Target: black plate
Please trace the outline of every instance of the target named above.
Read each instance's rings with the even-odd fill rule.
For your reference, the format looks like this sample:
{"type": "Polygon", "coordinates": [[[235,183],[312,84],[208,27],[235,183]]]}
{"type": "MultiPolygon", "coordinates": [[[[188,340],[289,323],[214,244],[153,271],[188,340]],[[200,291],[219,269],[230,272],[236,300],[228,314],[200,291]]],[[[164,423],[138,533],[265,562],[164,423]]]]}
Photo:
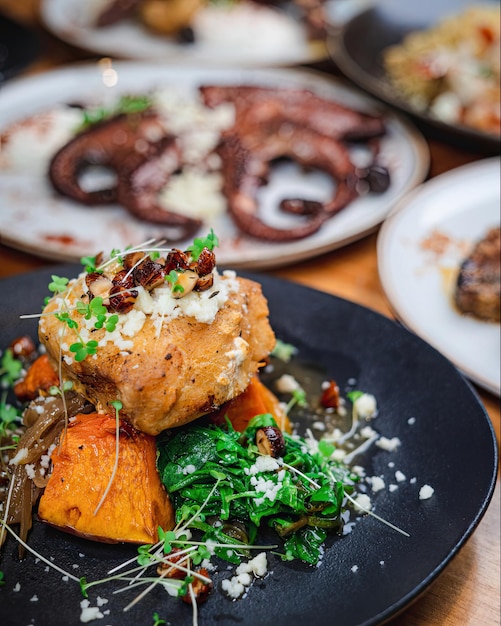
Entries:
{"type": "Polygon", "coordinates": [[[445,16],[457,14],[466,7],[478,4],[494,3],[499,4],[499,0],[421,0],[417,2],[402,2],[402,0],[379,0],[347,21],[339,32],[335,28],[328,40],[329,52],[339,69],[358,86],[376,97],[410,115],[420,128],[429,132],[440,139],[448,141],[479,153],[492,154],[499,154],[501,138],[463,126],[443,123],[413,109],[394,89],[386,76],[382,61],[382,51],[389,46],[400,43],[408,32],[429,28],[445,16]]]}
{"type": "Polygon", "coordinates": [[[39,42],[36,34],[24,26],[0,14],[0,85],[5,80],[12,77],[18,73],[36,58],[39,51],[39,42]]]}
{"type": "MultiPolygon", "coordinates": [[[[497,449],[492,424],[471,387],[446,359],[417,337],[386,318],[353,303],[268,276],[249,275],[261,282],[270,305],[271,320],[278,337],[299,347],[299,359],[323,369],[344,387],[351,378],[357,379],[356,387],[376,395],[380,412],[373,425],[382,435],[401,438],[402,446],[392,454],[374,447],[364,462],[368,475],[384,474],[390,483],[392,472],[399,468],[408,478],[395,492],[381,491],[372,498],[377,513],[411,534],[407,538],[370,517],[360,518],[351,534],[332,540],[318,569],[283,563],[272,555],[268,561],[272,574],[252,586],[246,598],[232,603],[218,588],[220,579],[231,576],[226,570],[216,576],[216,590],[200,610],[199,624],[291,626],[309,624],[320,626],[378,625],[406,607],[429,586],[474,531],[490,501],[496,479],[497,449]],[[429,500],[418,499],[419,487],[427,482],[436,492],[429,500]],[[408,423],[409,417],[416,417],[413,426],[408,423]]],[[[62,581],[62,575],[29,556],[22,562],[16,561],[17,545],[9,538],[0,562],[7,583],[0,590],[2,626],[33,623],[69,626],[80,624],[78,583],[62,581]]],[[[135,552],[131,547],[93,543],[61,533],[36,522],[28,543],[71,573],[93,580],[135,552]]],[[[19,314],[39,311],[53,268],[2,280],[0,307],[0,345],[5,346],[15,337],[36,330],[36,322],[20,321],[19,314]]],[[[121,610],[138,592],[112,595],[112,587],[96,587],[90,592],[91,606],[95,606],[98,595],[110,601],[102,608],[112,612],[98,623],[125,626],[149,625],[155,610],[171,624],[188,625],[192,623],[191,609],[158,588],[127,614],[121,610]]],[[[54,273],[65,276],[75,275],[75,266],[59,266],[54,273]]]]}

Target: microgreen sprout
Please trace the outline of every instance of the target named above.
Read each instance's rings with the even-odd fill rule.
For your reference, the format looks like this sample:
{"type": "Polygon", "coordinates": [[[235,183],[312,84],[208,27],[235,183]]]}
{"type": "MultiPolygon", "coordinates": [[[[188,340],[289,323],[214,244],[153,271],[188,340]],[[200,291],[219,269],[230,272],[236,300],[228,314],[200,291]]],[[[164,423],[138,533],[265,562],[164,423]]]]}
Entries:
{"type": "Polygon", "coordinates": [[[88,274],[93,273],[102,273],[102,270],[97,267],[96,262],[96,256],[87,256],[81,258],[81,264],[84,265],[84,269],[88,274]]]}
{"type": "Polygon", "coordinates": [[[159,616],[158,612],[154,612],[153,615],[153,626],[162,626],[168,623],[163,619],[159,616]]]}
{"type": "Polygon", "coordinates": [[[16,382],[20,375],[22,370],[22,365],[21,361],[15,358],[12,350],[8,347],[4,352],[0,361],[0,383],[10,386],[16,382]]]}
{"type": "Polygon", "coordinates": [[[192,260],[196,262],[199,258],[202,251],[206,246],[211,251],[220,244],[218,238],[212,228],[210,232],[206,237],[200,238],[195,238],[193,244],[186,249],[191,253],[192,260]]]}
{"type": "Polygon", "coordinates": [[[81,301],[77,301],[76,308],[77,312],[84,316],[85,320],[90,320],[92,318],[97,318],[94,324],[94,328],[98,329],[105,328],[109,333],[114,331],[119,320],[119,318],[117,314],[108,315],[108,312],[103,303],[103,298],[99,296],[94,298],[87,304],[81,301]]]}
{"type": "Polygon", "coordinates": [[[62,385],[60,386],[54,385],[49,388],[49,394],[52,396],[56,396],[60,395],[61,396],[67,391],[71,390],[73,387],[73,382],[71,381],[64,381],[62,385]]]}
{"type": "Polygon", "coordinates": [[[52,279],[48,286],[49,291],[53,292],[55,294],[60,294],[66,291],[69,279],[65,277],[60,277],[56,275],[52,275],[51,278],[52,279]]]}
{"type": "Polygon", "coordinates": [[[152,104],[150,96],[142,95],[126,95],[122,96],[114,107],[106,107],[102,106],[89,108],[82,111],[83,117],[82,122],[76,131],[82,131],[100,122],[102,122],[120,114],[131,114],[140,113],[149,108],[152,104]]]}
{"type": "Polygon", "coordinates": [[[183,293],[184,291],[184,287],[178,283],[179,278],[179,274],[176,270],[171,270],[169,274],[164,279],[171,285],[171,289],[173,293],[178,293],[176,292],[183,293]]]}
{"type": "Polygon", "coordinates": [[[120,420],[119,413],[123,406],[119,400],[115,400],[109,403],[115,410],[115,459],[113,468],[111,476],[106,488],[95,510],[94,511],[94,515],[96,515],[104,502],[108,494],[112,484],[115,477],[118,466],[119,458],[120,420]]]}
{"type": "Polygon", "coordinates": [[[286,363],[290,362],[293,355],[297,353],[297,349],[294,345],[285,342],[277,338],[276,343],[273,350],[272,349],[271,355],[286,363]]]}
{"type": "Polygon", "coordinates": [[[21,422],[21,411],[6,402],[7,392],[4,392],[0,401],[0,439],[10,435],[18,427],[21,422]]]}
{"type": "Polygon", "coordinates": [[[64,324],[65,324],[71,329],[77,329],[78,327],[78,323],[70,317],[69,313],[67,311],[63,312],[54,314],[56,318],[64,324]]]}
{"type": "Polygon", "coordinates": [[[307,403],[306,392],[301,388],[297,388],[292,391],[292,398],[288,403],[285,408],[285,412],[288,414],[293,407],[297,405],[302,408],[307,407],[307,403]]]}
{"type": "Polygon", "coordinates": [[[96,354],[98,346],[98,342],[94,340],[89,340],[91,341],[85,342],[81,341],[71,344],[69,350],[75,354],[75,359],[78,363],[84,360],[89,356],[96,354]]]}

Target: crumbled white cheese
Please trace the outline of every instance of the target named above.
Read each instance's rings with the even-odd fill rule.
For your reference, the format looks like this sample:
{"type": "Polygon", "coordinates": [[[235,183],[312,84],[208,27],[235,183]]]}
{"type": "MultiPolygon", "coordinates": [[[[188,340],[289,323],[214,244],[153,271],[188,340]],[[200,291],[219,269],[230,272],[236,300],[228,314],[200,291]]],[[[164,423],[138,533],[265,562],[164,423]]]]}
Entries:
{"type": "Polygon", "coordinates": [[[389,439],[383,436],[376,441],[377,446],[382,449],[390,452],[394,451],[401,445],[401,441],[398,437],[394,437],[389,439]]]}
{"type": "Polygon", "coordinates": [[[25,464],[25,470],[27,474],[29,479],[33,480],[35,477],[35,468],[34,464],[25,464]]]}
{"type": "Polygon", "coordinates": [[[10,465],[19,465],[23,460],[27,458],[28,454],[28,448],[24,447],[18,450],[16,454],[9,462],[10,465]]]}
{"type": "Polygon", "coordinates": [[[245,592],[245,588],[243,584],[239,582],[237,577],[233,577],[230,579],[224,579],[221,584],[221,588],[232,598],[236,599],[242,596],[245,592]]]}
{"type": "Polygon", "coordinates": [[[378,433],[371,427],[370,426],[366,426],[360,430],[360,435],[364,438],[369,439],[378,433]]]}
{"type": "Polygon", "coordinates": [[[370,419],[375,417],[377,413],[377,405],[375,396],[371,394],[365,393],[360,396],[354,401],[354,407],[356,412],[358,416],[364,419],[370,419]]]}
{"type": "Polygon", "coordinates": [[[271,472],[275,471],[281,467],[281,465],[278,460],[268,455],[262,455],[257,457],[255,463],[248,469],[248,473],[251,475],[264,472],[271,472]]]}
{"type": "Polygon", "coordinates": [[[196,471],[196,467],[192,464],[190,464],[186,466],[182,469],[184,475],[188,475],[193,473],[196,471]]]}
{"type": "Polygon", "coordinates": [[[204,172],[194,168],[184,168],[182,172],[171,177],[168,183],[160,193],[158,199],[161,207],[167,210],[181,213],[186,216],[204,220],[212,219],[224,213],[227,207],[226,198],[222,192],[223,178],[219,172],[204,172]]]}
{"type": "Polygon", "coordinates": [[[385,488],[385,482],[383,478],[379,476],[373,476],[369,481],[371,485],[372,491],[375,493],[385,488]]]}
{"type": "Polygon", "coordinates": [[[419,495],[419,499],[423,500],[425,499],[429,499],[434,493],[434,489],[430,486],[426,484],[420,488],[419,495]]]}
{"type": "Polygon", "coordinates": [[[370,511],[372,507],[371,499],[367,494],[359,493],[354,499],[355,508],[364,511],[370,511]]]}
{"type": "Polygon", "coordinates": [[[248,342],[241,337],[236,337],[233,342],[233,350],[231,350],[226,353],[226,357],[238,367],[239,366],[246,361],[248,355],[250,350],[248,342]]]}
{"type": "Polygon", "coordinates": [[[80,620],[83,623],[87,623],[92,621],[96,619],[101,619],[105,617],[98,607],[91,607],[89,599],[85,599],[80,602],[81,611],[80,620]]]}
{"type": "Polygon", "coordinates": [[[294,391],[302,389],[298,382],[292,375],[288,374],[284,374],[276,381],[275,386],[278,392],[283,393],[291,393],[294,391]]]}
{"type": "Polygon", "coordinates": [[[121,334],[128,337],[132,337],[136,335],[142,328],[146,319],[144,312],[137,310],[133,308],[129,313],[121,318],[122,322],[120,330],[121,334]]]}
{"type": "Polygon", "coordinates": [[[231,597],[235,599],[241,597],[253,581],[253,577],[260,578],[264,577],[267,572],[267,558],[265,552],[261,552],[255,557],[247,562],[242,563],[236,568],[234,576],[230,579],[223,580],[221,585],[223,590],[231,597]]]}
{"type": "Polygon", "coordinates": [[[399,482],[403,482],[406,480],[406,476],[399,470],[398,469],[395,473],[395,477],[398,483],[399,482]]]}

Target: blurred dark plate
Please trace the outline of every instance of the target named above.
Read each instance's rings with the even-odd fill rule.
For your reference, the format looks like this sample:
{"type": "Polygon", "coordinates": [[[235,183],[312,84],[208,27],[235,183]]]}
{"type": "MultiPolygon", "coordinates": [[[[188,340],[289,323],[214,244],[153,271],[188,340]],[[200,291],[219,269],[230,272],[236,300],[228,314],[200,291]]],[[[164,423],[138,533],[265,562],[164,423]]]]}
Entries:
{"type": "MultiPolygon", "coordinates": [[[[408,538],[368,516],[358,519],[351,534],[330,540],[320,567],[314,568],[283,562],[275,555],[268,555],[269,575],[252,586],[244,599],[233,602],[220,590],[220,580],[231,576],[225,568],[214,575],[215,590],[199,611],[199,625],[297,626],[305,624],[347,626],[380,624],[404,609],[428,588],[472,534],[490,502],[496,478],[497,448],[493,428],[481,403],[461,374],[432,347],[394,322],[370,310],[325,293],[263,275],[241,273],[261,282],[270,306],[272,324],[278,337],[296,345],[299,351],[297,359],[336,379],[343,390],[355,378],[357,387],[377,396],[379,411],[373,427],[385,437],[400,437],[402,445],[392,453],[373,447],[360,459],[369,476],[384,475],[387,483],[394,482],[397,469],[408,478],[393,492],[385,490],[372,495],[375,512],[409,533],[408,538]],[[436,490],[429,500],[419,500],[419,488],[427,483],[436,490]]],[[[17,546],[10,536],[2,552],[0,567],[6,578],[0,592],[2,626],[16,626],[31,623],[58,626],[80,625],[80,591],[78,583],[62,580],[62,575],[29,555],[20,563],[16,558],[17,546]]],[[[31,546],[75,576],[85,576],[89,582],[105,576],[106,571],[136,553],[133,547],[93,543],[59,532],[36,521],[28,539],[31,546]]],[[[52,274],[73,277],[78,269],[74,265],[53,267],[1,281],[0,320],[0,346],[5,347],[18,335],[36,332],[36,320],[19,320],[19,314],[38,312],[52,274]]],[[[121,610],[139,592],[135,590],[113,596],[113,584],[90,589],[91,606],[96,606],[97,596],[109,600],[101,609],[110,611],[101,624],[132,626],[151,624],[154,610],[175,626],[192,625],[191,608],[169,596],[158,586],[127,614],[121,610]]]]}
{"type": "Polygon", "coordinates": [[[36,34],[24,26],[0,14],[0,86],[3,81],[16,75],[35,59],[39,51],[39,43],[36,34]]]}
{"type": "MultiPolygon", "coordinates": [[[[418,111],[409,105],[396,91],[386,76],[382,61],[382,52],[386,47],[400,43],[408,32],[431,28],[443,17],[461,12],[464,8],[478,4],[499,4],[499,0],[421,0],[416,3],[397,0],[379,0],[375,2],[361,2],[359,7],[364,7],[357,11],[339,28],[333,23],[327,43],[330,55],[340,70],[358,86],[374,96],[411,116],[420,129],[430,132],[434,137],[482,154],[500,154],[500,137],[477,131],[468,127],[444,123],[418,111]]],[[[355,7],[358,0],[353,0],[355,7]]]]}

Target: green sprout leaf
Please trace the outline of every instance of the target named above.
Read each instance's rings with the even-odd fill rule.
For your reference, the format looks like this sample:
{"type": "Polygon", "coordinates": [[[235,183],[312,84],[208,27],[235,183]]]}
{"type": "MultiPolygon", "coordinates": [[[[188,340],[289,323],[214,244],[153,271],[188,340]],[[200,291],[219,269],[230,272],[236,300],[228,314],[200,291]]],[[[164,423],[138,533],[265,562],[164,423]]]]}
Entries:
{"type": "Polygon", "coordinates": [[[56,275],[51,275],[52,282],[48,286],[49,291],[55,293],[62,293],[66,290],[69,279],[65,277],[60,277],[56,275]]]}
{"type": "Polygon", "coordinates": [[[88,598],[87,588],[88,584],[85,577],[81,577],[79,580],[80,588],[82,594],[84,598],[88,598]]]}
{"type": "Polygon", "coordinates": [[[173,293],[177,292],[182,293],[184,292],[184,287],[178,283],[179,278],[179,274],[176,270],[171,270],[169,274],[164,279],[171,285],[171,289],[173,293]]]}
{"type": "Polygon", "coordinates": [[[70,347],[70,351],[75,353],[75,361],[80,362],[89,356],[96,354],[98,345],[98,342],[94,340],[91,340],[86,343],[80,342],[73,343],[70,347]]]}
{"type": "Polygon", "coordinates": [[[9,348],[5,350],[0,361],[0,380],[7,386],[12,386],[16,382],[20,375],[22,370],[22,362],[15,358],[12,350],[9,348]]]}
{"type": "Polygon", "coordinates": [[[163,550],[165,554],[169,554],[172,550],[172,542],[176,541],[176,533],[173,531],[165,531],[159,527],[158,532],[159,536],[159,540],[163,542],[163,550]]]}
{"type": "Polygon", "coordinates": [[[212,250],[219,245],[219,241],[212,228],[210,232],[206,237],[202,238],[195,238],[193,244],[186,249],[191,253],[192,260],[196,262],[199,258],[202,251],[205,247],[212,251],[212,250]]]}
{"type": "Polygon", "coordinates": [[[99,270],[96,265],[96,256],[87,256],[81,258],[81,264],[84,265],[84,269],[88,274],[93,273],[102,273],[102,270],[99,270]]]}
{"type": "Polygon", "coordinates": [[[59,313],[55,314],[55,317],[60,321],[67,325],[69,329],[77,329],[78,327],[78,323],[70,317],[68,312],[62,312],[64,313],[59,313]]]}
{"type": "Polygon", "coordinates": [[[153,626],[162,626],[166,624],[167,622],[159,616],[158,612],[154,612],[153,615],[153,626]]]}

